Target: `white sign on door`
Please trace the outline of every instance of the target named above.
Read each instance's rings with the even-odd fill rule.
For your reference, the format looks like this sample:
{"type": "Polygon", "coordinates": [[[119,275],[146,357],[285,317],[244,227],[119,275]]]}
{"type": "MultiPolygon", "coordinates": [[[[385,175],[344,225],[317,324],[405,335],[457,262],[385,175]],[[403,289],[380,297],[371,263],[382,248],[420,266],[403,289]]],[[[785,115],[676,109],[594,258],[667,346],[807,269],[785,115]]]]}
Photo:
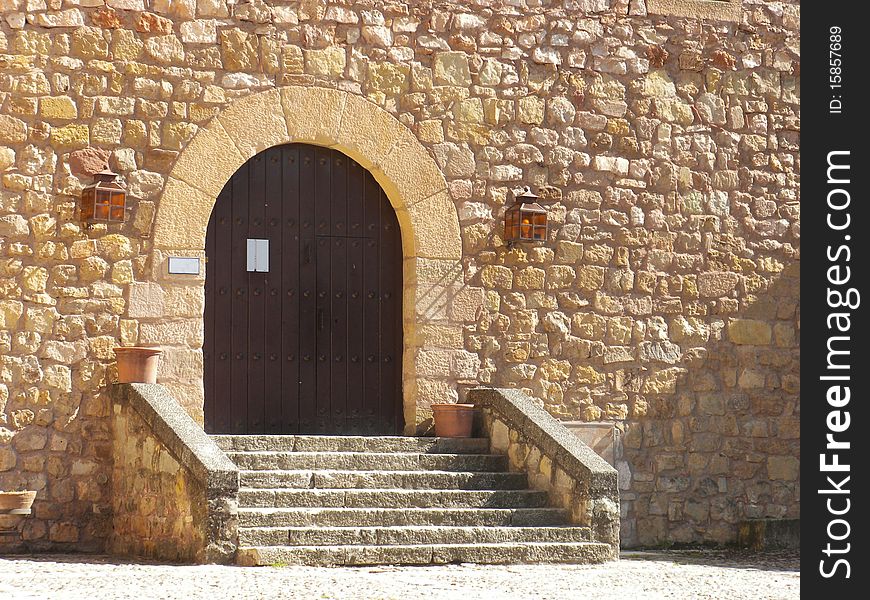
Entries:
{"type": "Polygon", "coordinates": [[[269,241],[265,239],[247,239],[247,272],[269,272],[269,241]]]}

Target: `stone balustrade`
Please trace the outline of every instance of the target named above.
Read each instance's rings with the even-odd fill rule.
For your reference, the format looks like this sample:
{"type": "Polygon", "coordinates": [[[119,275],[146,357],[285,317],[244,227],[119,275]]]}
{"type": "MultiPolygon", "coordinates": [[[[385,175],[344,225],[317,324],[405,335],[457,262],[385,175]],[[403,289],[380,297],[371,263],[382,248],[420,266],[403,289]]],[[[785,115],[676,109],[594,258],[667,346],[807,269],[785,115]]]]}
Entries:
{"type": "Polygon", "coordinates": [[[481,433],[490,438],[490,451],[508,454],[511,470],[528,472],[531,487],[548,492],[551,504],[569,510],[574,524],[590,527],[593,541],[611,544],[613,559],[617,558],[619,551],[619,493],[617,487],[617,471],[528,396],[519,390],[487,388],[476,388],[468,392],[468,400],[481,409],[481,433]]]}
{"type": "Polygon", "coordinates": [[[239,478],[238,469],[179,405],[163,386],[158,384],[118,384],[113,388],[114,462],[112,491],[113,527],[108,542],[108,551],[114,554],[187,562],[232,562],[237,546],[237,521],[239,478]]]}

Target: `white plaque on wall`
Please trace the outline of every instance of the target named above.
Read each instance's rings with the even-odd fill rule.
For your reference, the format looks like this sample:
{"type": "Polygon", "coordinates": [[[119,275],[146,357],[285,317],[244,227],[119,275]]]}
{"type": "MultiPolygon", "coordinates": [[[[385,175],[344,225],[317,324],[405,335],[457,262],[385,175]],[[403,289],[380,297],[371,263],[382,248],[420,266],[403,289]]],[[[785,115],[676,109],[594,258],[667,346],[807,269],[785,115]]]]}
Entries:
{"type": "Polygon", "coordinates": [[[168,272],[171,274],[175,274],[200,275],[200,258],[196,257],[168,257],[168,272]]]}

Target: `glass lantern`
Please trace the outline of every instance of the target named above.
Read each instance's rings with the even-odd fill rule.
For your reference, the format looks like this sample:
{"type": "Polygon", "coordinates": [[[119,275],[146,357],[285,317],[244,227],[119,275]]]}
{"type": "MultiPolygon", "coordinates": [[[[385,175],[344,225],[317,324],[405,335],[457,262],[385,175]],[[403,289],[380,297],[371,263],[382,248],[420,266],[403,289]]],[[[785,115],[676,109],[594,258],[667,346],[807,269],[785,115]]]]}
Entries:
{"type": "Polygon", "coordinates": [[[505,214],[504,240],[509,245],[519,242],[546,242],[548,230],[548,215],[546,210],[536,201],[540,198],[527,187],[523,192],[515,196],[514,204],[508,208],[505,214]]]}
{"type": "Polygon", "coordinates": [[[121,223],[125,221],[126,215],[126,194],[123,186],[116,182],[117,174],[107,169],[95,174],[95,182],[83,188],[81,200],[81,220],[86,223],[121,223]]]}

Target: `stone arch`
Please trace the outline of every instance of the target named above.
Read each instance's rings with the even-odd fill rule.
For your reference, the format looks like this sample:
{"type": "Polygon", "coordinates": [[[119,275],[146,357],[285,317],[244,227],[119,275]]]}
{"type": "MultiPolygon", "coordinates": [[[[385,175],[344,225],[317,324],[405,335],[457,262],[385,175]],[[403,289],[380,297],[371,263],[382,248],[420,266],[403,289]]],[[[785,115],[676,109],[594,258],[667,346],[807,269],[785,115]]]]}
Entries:
{"type": "MultiPolygon", "coordinates": [[[[191,277],[186,280],[167,273],[166,259],[171,255],[203,256],[207,226],[216,198],[223,186],[250,157],[273,146],[294,142],[314,144],[338,149],[369,170],[385,192],[397,214],[402,236],[405,293],[403,304],[404,342],[403,396],[406,433],[412,433],[425,414],[417,404],[417,355],[427,349],[427,341],[417,334],[419,324],[449,321],[449,300],[462,285],[462,245],[457,211],[447,191],[446,179],[433,158],[407,127],[385,110],[359,96],[339,90],[314,87],[289,86],[248,95],[233,102],[197,133],[180,155],[169,174],[155,216],[152,257],[152,278],[159,288],[182,286],[202,288],[204,277],[191,277]]],[[[146,312],[139,304],[163,292],[156,287],[141,293],[130,293],[130,315],[146,312]]],[[[198,403],[188,384],[184,406],[201,420],[202,403],[201,390],[198,403]]],[[[178,361],[201,366],[200,348],[190,347],[188,357],[181,356],[178,361]]],[[[186,386],[168,371],[165,378],[170,387],[186,386]]]]}

